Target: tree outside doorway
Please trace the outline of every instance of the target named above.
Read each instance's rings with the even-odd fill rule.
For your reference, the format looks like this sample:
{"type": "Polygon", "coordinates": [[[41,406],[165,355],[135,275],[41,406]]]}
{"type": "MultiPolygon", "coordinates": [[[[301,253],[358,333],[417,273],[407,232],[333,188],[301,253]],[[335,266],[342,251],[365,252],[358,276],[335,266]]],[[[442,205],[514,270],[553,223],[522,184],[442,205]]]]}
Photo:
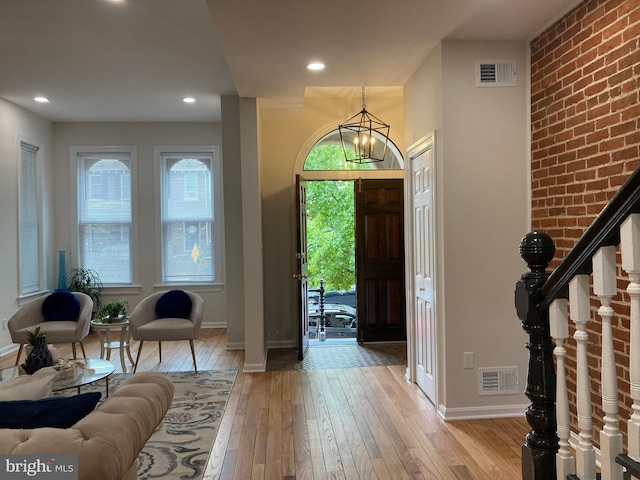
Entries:
{"type": "Polygon", "coordinates": [[[355,284],[354,219],[353,181],[313,181],[307,183],[307,211],[308,217],[307,234],[309,262],[309,283],[311,288],[317,289],[320,285],[320,279],[324,280],[324,290],[351,290],[355,284]]]}
{"type": "MultiPolygon", "coordinates": [[[[350,291],[355,285],[355,246],[353,181],[341,181],[326,180],[307,182],[307,234],[309,266],[309,280],[310,288],[318,289],[320,285],[320,279],[324,280],[324,290],[350,291]]],[[[313,169],[315,167],[330,165],[344,158],[341,147],[334,145],[324,145],[313,148],[305,163],[305,168],[313,169]]]]}
{"type": "MultiPolygon", "coordinates": [[[[317,328],[320,324],[320,312],[318,306],[318,291],[322,279],[325,292],[325,321],[327,338],[349,338],[355,340],[356,335],[355,286],[355,241],[353,181],[321,180],[323,181],[307,181],[307,241],[310,296],[309,301],[310,339],[316,338],[317,328]]],[[[343,154],[341,148],[331,145],[313,148],[304,166],[327,165],[339,160],[343,154]]]]}

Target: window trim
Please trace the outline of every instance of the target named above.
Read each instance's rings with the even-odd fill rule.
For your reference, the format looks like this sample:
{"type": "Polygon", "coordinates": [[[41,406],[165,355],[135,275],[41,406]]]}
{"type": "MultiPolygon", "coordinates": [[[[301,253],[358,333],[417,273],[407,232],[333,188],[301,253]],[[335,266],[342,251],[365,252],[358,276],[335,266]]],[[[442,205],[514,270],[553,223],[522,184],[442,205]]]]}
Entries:
{"type": "Polygon", "coordinates": [[[182,286],[189,287],[195,291],[221,290],[224,286],[226,280],[225,273],[224,216],[224,202],[222,162],[219,146],[213,145],[155,145],[153,149],[155,190],[156,252],[156,284],[154,288],[160,290],[167,286],[182,286]],[[163,155],[168,154],[204,154],[211,154],[211,162],[213,173],[213,213],[214,219],[212,231],[214,250],[214,282],[165,282],[163,270],[162,203],[162,195],[163,155]]]}
{"type": "Polygon", "coordinates": [[[70,162],[71,186],[72,190],[71,201],[72,230],[70,255],[72,260],[72,267],[78,266],[80,261],[79,234],[79,207],[78,203],[79,189],[79,172],[80,164],[78,160],[80,155],[127,153],[130,157],[131,194],[131,217],[130,238],[131,248],[130,252],[131,258],[131,283],[110,283],[103,285],[107,289],[114,288],[119,289],[130,287],[138,288],[139,278],[139,247],[137,177],[137,146],[70,146],[70,162]]]}
{"type": "Polygon", "coordinates": [[[44,208],[42,195],[44,182],[43,162],[45,150],[44,144],[42,141],[20,134],[16,135],[17,197],[17,221],[18,275],[17,287],[18,299],[20,300],[40,295],[48,291],[46,287],[46,271],[43,223],[44,208]],[[32,146],[38,150],[35,153],[36,183],[36,211],[38,229],[37,233],[38,239],[38,287],[34,292],[24,292],[22,289],[22,280],[23,275],[20,250],[21,250],[21,217],[20,213],[22,174],[22,143],[32,146]]]}

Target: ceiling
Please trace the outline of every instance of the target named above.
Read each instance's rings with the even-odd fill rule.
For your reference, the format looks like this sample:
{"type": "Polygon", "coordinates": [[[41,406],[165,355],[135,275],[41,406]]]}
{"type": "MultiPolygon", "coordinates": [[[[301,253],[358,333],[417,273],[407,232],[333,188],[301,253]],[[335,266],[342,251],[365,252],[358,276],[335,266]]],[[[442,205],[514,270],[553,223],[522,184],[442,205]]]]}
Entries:
{"type": "Polygon", "coordinates": [[[576,4],[575,0],[317,0],[0,0],[0,97],[53,121],[220,121],[220,95],[262,98],[272,104],[300,104],[308,87],[386,87],[403,85],[440,39],[483,40],[529,40],[576,4]],[[324,71],[310,72],[304,66],[313,60],[326,63],[324,71]],[[37,95],[49,97],[50,103],[38,104],[32,100],[37,95]],[[197,102],[186,105],[181,99],[191,95],[197,102]]]}

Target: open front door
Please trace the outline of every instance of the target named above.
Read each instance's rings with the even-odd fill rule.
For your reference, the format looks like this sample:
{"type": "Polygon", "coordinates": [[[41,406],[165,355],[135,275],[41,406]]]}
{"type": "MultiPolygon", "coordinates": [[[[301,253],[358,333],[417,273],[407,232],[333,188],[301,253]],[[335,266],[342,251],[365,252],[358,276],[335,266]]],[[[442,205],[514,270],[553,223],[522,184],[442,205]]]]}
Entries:
{"type": "Polygon", "coordinates": [[[309,345],[309,325],[308,302],[308,266],[307,243],[307,218],[306,195],[306,182],[298,175],[296,175],[296,195],[297,217],[297,272],[294,276],[297,280],[298,286],[297,290],[299,294],[298,303],[298,318],[300,323],[298,345],[298,359],[302,361],[309,345]]]}
{"type": "Polygon", "coordinates": [[[404,234],[403,180],[360,180],[355,180],[356,268],[357,310],[357,333],[359,342],[398,341],[406,341],[404,234]]]}

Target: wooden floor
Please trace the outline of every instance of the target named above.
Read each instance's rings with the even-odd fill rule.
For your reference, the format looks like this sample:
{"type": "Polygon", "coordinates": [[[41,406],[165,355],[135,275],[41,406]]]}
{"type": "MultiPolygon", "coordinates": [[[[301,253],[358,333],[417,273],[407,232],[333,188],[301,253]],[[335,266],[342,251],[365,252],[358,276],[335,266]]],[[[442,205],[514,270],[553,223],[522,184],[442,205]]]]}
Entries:
{"type": "MultiPolygon", "coordinates": [[[[206,328],[195,345],[199,370],[238,369],[238,374],[228,402],[203,480],[222,479],[409,479],[442,479],[453,480],[520,479],[520,448],[528,428],[524,418],[468,421],[443,422],[437,415],[434,407],[417,386],[405,381],[405,367],[373,367],[345,369],[282,371],[252,374],[241,373],[245,355],[240,351],[226,351],[226,330],[206,328]]],[[[158,363],[157,344],[145,343],[138,370],[180,371],[193,369],[188,342],[163,343],[163,363],[158,363]]],[[[98,358],[100,351],[97,336],[92,333],[85,341],[86,356],[98,358]]],[[[0,368],[14,366],[15,354],[0,358],[0,368]]],[[[61,356],[70,356],[71,350],[68,345],[60,345],[61,356]]],[[[117,372],[121,370],[118,355],[116,351],[112,356],[117,372]]],[[[132,352],[135,358],[138,344],[134,342],[132,352]]]]}

